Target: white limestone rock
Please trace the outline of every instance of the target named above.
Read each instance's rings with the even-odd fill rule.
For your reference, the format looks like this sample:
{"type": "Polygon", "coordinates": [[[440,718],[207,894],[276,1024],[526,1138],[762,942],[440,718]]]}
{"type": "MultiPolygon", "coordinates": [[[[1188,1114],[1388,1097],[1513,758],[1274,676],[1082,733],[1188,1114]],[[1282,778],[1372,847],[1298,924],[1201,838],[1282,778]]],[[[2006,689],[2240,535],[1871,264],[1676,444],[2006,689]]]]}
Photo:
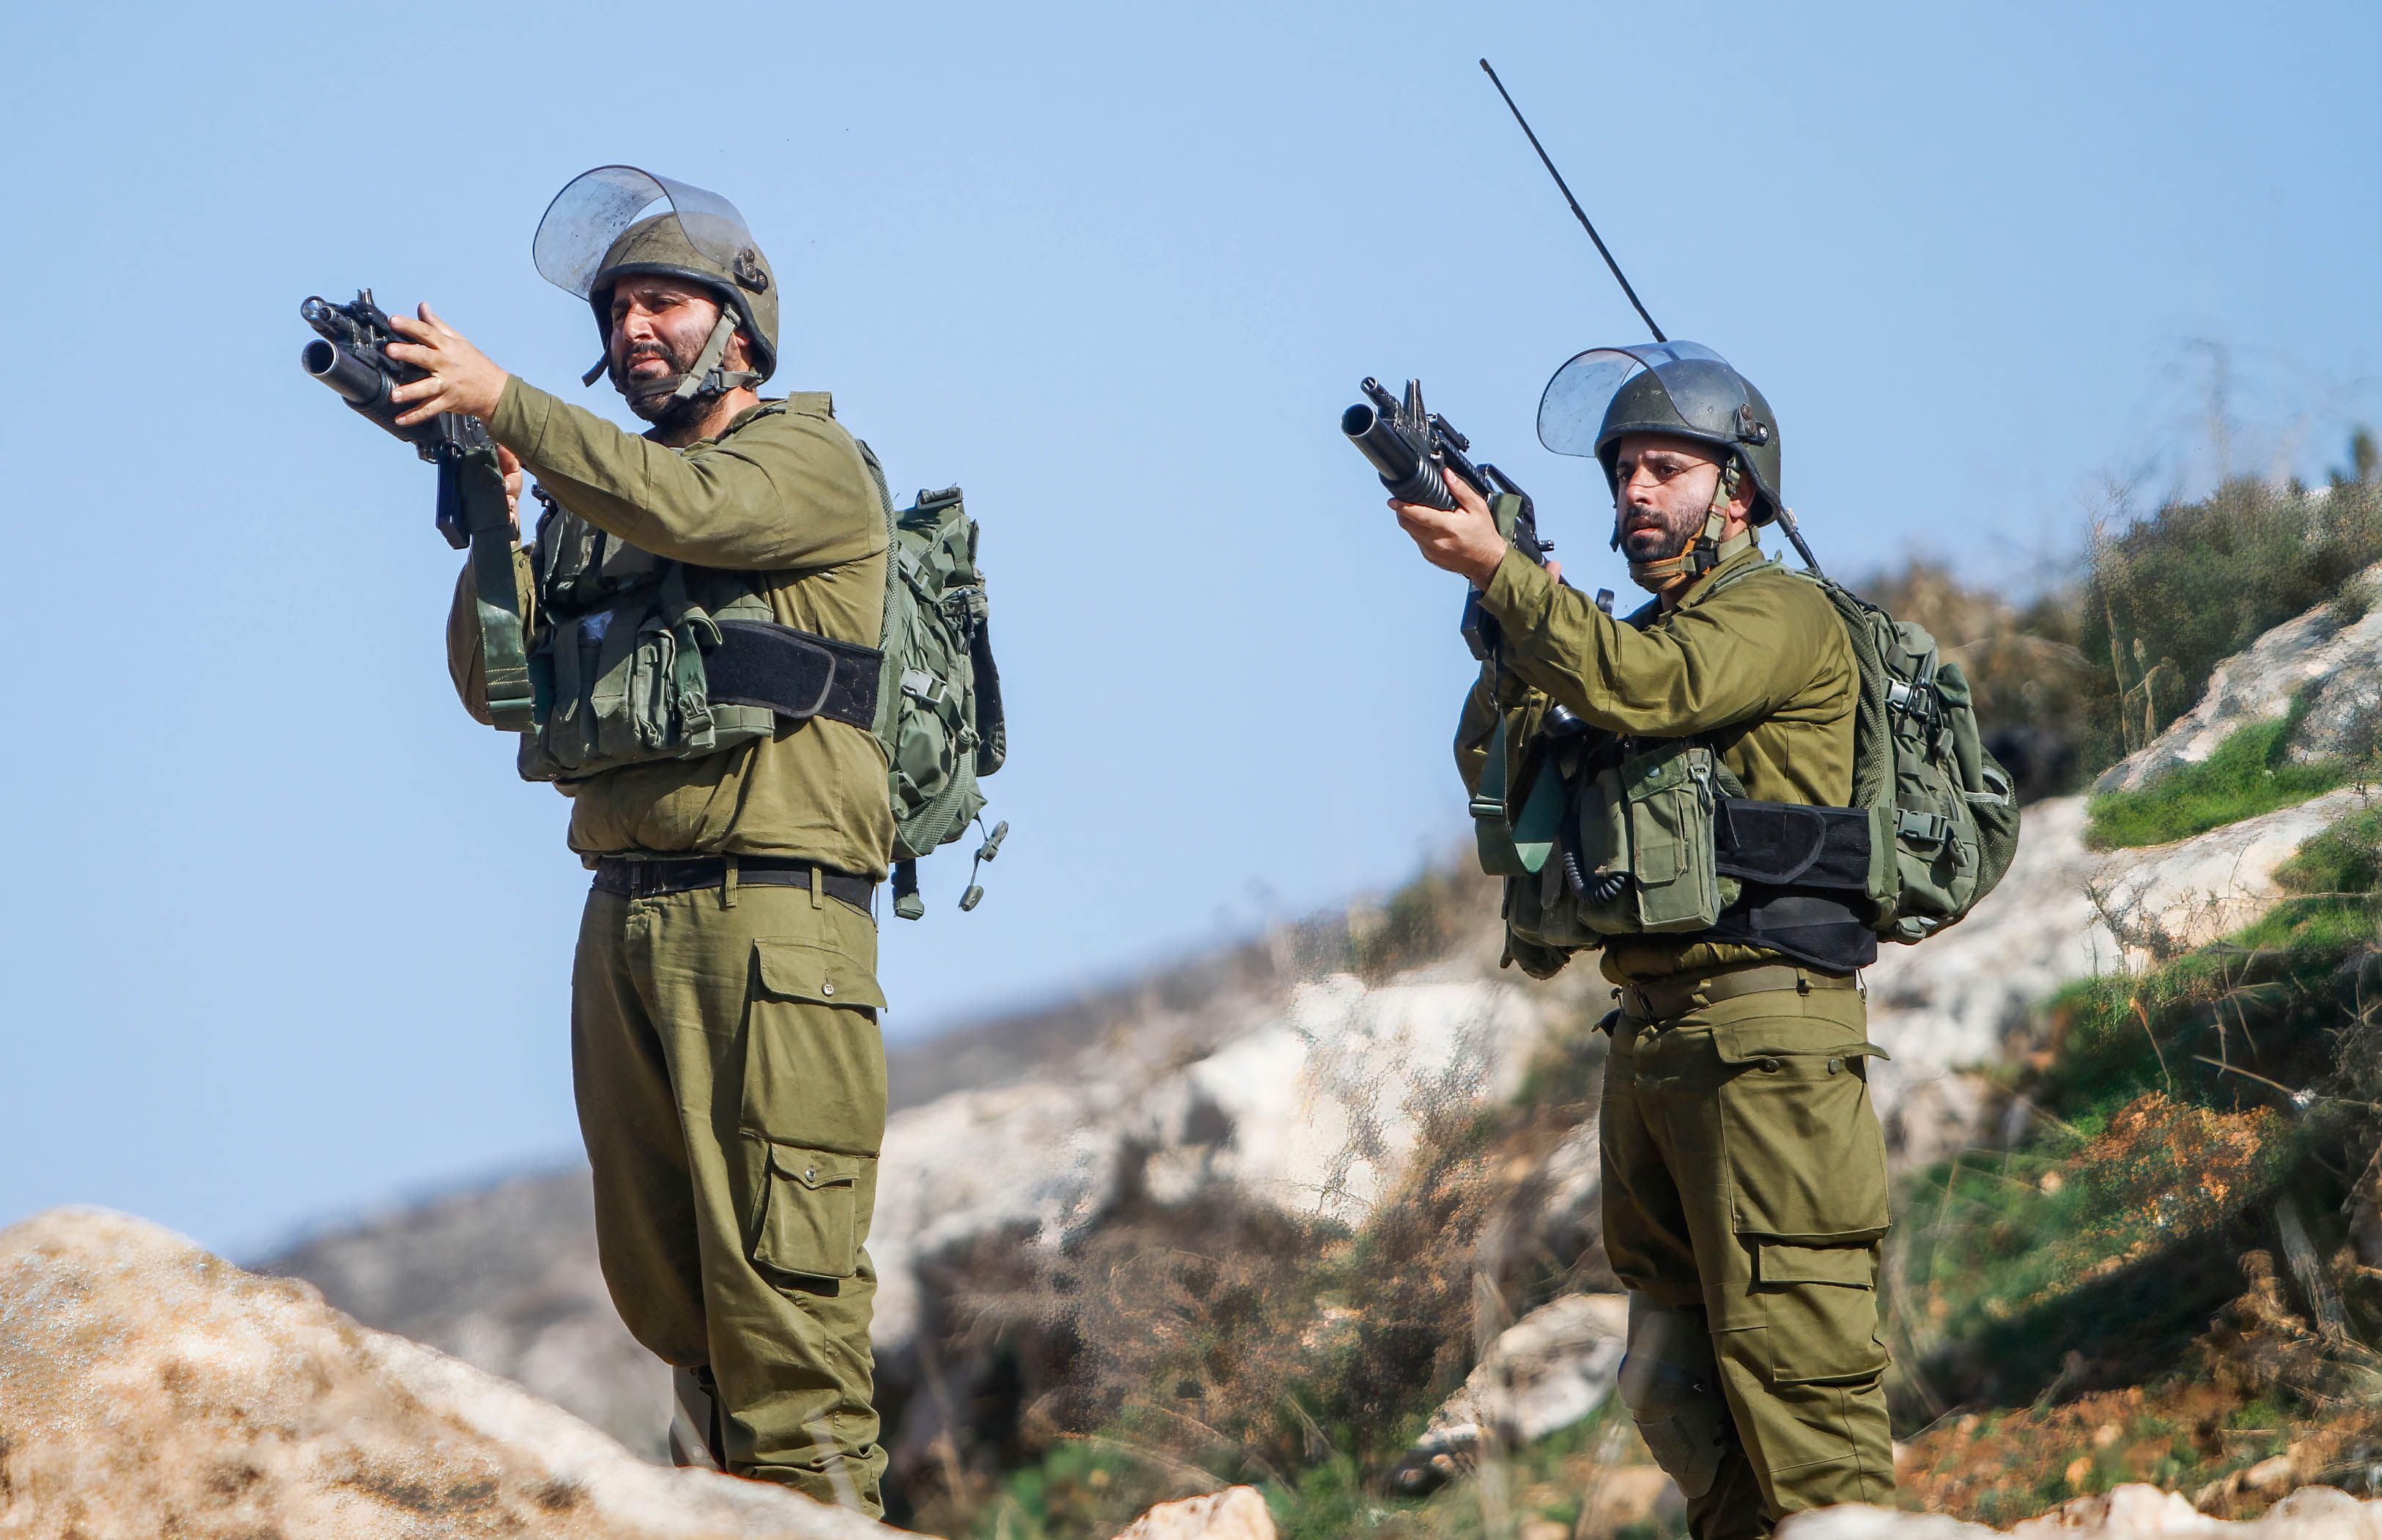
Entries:
{"type": "MultiPolygon", "coordinates": [[[[2228,1522],[2201,1514],[2180,1495],[2145,1485],[2126,1485],[2104,1494],[2077,1498],[2044,1515],[2020,1522],[2006,1534],[2013,1540],[2091,1540],[2094,1537],[2204,1536],[2214,1540],[2382,1540],[2382,1502],[2363,1502],[2334,1487],[2305,1487],[2288,1496],[2262,1519],[2228,1522]]],[[[1997,1540],[2005,1532],[1937,1515],[1900,1513],[1865,1505],[1848,1505],[1792,1516],[1779,1525],[1777,1540],[1997,1540]]]]}
{"type": "Polygon", "coordinates": [[[360,1328],[303,1283],[247,1274],[161,1228],[118,1214],[59,1209],[0,1231],[0,1534],[34,1540],[171,1534],[191,1540],[227,1540],[266,1534],[345,1535],[368,1540],[503,1535],[558,1540],[775,1537],[779,1540],[857,1540],[897,1533],[780,1488],[704,1472],[669,1471],[644,1462],[595,1429],[511,1384],[405,1339],[360,1328]]]}
{"type": "Polygon", "coordinates": [[[1408,1491],[1426,1489],[1453,1475],[1486,1435],[1492,1433],[1508,1448],[1519,1448],[1581,1421],[1600,1407],[1614,1389],[1626,1347],[1627,1299],[1616,1294],[1559,1296],[1501,1333],[1461,1387],[1434,1411],[1424,1433],[1393,1472],[1393,1483],[1408,1491]]]}
{"type": "Polygon", "coordinates": [[[1120,1533],[1114,1540],[1275,1540],[1277,1532],[1262,1497],[1256,1489],[1245,1485],[1227,1488],[1221,1492],[1159,1505],[1120,1533]]]}
{"type": "Polygon", "coordinates": [[[880,1356],[902,1351],[917,1329],[919,1263],[964,1241],[1007,1229],[1052,1247],[1100,1220],[1128,1174],[1167,1201],[1224,1183],[1290,1212],[1353,1224],[1398,1180],[1431,1107],[1476,1104],[1511,1094],[1544,1027],[1542,1003],[1519,986],[1452,963],[1371,986],[1343,973],[1299,985],[1280,1008],[1182,1060],[1150,1041],[1100,1048],[1015,1085],[949,1094],[889,1121],[870,1250],[881,1277],[873,1334],[880,1356]]]}

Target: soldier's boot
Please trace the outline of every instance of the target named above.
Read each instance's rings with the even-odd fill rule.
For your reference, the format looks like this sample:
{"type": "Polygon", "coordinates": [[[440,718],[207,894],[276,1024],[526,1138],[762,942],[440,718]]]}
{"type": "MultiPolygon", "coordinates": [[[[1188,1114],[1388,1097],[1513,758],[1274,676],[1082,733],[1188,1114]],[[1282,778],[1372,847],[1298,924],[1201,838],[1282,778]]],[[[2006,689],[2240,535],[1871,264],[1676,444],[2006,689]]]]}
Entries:
{"type": "Polygon", "coordinates": [[[1657,1307],[1645,1294],[1630,1294],[1626,1356],[1618,1376],[1618,1393],[1653,1458],[1681,1491],[1693,1540],[1738,1540],[1770,1535],[1772,1529],[1756,1475],[1740,1441],[1724,1392],[1704,1311],[1657,1307]]]}
{"type": "Polygon", "coordinates": [[[716,1383],[707,1365],[672,1369],[672,1414],[669,1431],[669,1452],[674,1467],[725,1472],[724,1445],[716,1383]]]}

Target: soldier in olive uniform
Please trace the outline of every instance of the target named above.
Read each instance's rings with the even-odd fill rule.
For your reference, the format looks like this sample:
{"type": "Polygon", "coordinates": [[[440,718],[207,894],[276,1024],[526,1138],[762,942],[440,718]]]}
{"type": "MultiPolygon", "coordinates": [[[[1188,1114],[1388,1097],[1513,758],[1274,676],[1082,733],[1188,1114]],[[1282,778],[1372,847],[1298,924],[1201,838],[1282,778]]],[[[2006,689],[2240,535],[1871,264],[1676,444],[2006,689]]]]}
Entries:
{"type": "MultiPolygon", "coordinates": [[[[1840,1501],[1888,1501],[1893,1483],[1876,1283],[1888,1212],[1883,1140],[1866,1084],[1865,1003],[1854,971],[1874,958],[1876,940],[1845,895],[1750,887],[1695,930],[1641,925],[1616,893],[1662,892],[1678,858],[1641,824],[1631,825],[1628,883],[1508,883],[1512,956],[1543,978],[1573,950],[1598,944],[1618,1004],[1601,1111],[1604,1245],[1630,1296],[1629,1342],[1620,1390],[1651,1449],[1681,1487],[1697,1536],[1765,1535],[1783,1514],[1840,1501]],[[1578,943],[1549,946],[1554,918],[1516,921],[1544,890],[1582,918],[1578,943]]],[[[1495,661],[1466,700],[1456,749],[1467,789],[1478,791],[1492,745],[1546,744],[1551,722],[1616,745],[1627,776],[1701,745],[1710,774],[1737,782],[1732,795],[1771,803],[1841,807],[1851,801],[1859,671],[1845,627],[1823,592],[1762,558],[1757,531],[1779,511],[1777,425],[1766,401],[1727,364],[1693,343],[1582,354],[1550,384],[1540,426],[1548,448],[1600,459],[1615,499],[1615,543],[1655,601],[1621,622],[1509,545],[1482,499],[1451,476],[1457,510],[1391,504],[1428,561],[1470,580],[1501,636],[1495,661]]]]}
{"type": "MultiPolygon", "coordinates": [[[[872,457],[836,420],[827,394],[757,395],[777,363],[778,295],[767,265],[724,199],[624,166],[577,179],[551,208],[535,242],[540,270],[592,304],[607,375],[650,429],[637,437],[505,373],[424,306],[392,353],[427,375],[397,393],[415,421],[454,411],[484,421],[517,488],[525,466],[552,505],[516,567],[545,720],[522,740],[522,770],[571,797],[569,844],[595,871],[573,966],[572,1042],[577,1106],[595,1177],[602,1268],[621,1317],[639,1340],[680,1372],[676,1455],[878,1514],[882,1468],[868,1333],[876,1279],[866,1251],[886,1107],[872,900],[892,838],[885,756],[871,730],[888,548],[887,509],[872,457]],[[792,651],[835,665],[803,701],[776,698],[769,660],[792,651]],[[683,687],[688,653],[711,667],[710,694],[683,687]],[[720,681],[736,659],[752,664],[739,703],[720,681]]],[[[467,566],[448,629],[450,665],[467,709],[488,721],[474,591],[467,566]]]]}

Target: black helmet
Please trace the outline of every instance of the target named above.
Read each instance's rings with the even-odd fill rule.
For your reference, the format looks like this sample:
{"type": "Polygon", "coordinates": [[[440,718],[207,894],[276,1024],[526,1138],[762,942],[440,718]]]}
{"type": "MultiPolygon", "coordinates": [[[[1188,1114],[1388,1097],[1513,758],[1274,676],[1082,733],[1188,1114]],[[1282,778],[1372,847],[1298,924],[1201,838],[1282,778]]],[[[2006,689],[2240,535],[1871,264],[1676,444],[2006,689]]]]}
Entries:
{"type": "Polygon", "coordinates": [[[1544,447],[1559,453],[1597,458],[1617,494],[1615,462],[1618,440],[1632,433],[1658,434],[1700,442],[1736,458],[1759,492],[1750,517],[1751,524],[1769,523],[1782,506],[1779,433],[1774,413],[1761,393],[1718,354],[1696,343],[1674,341],[1591,350],[1575,356],[1553,375],[1541,399],[1538,433],[1544,447]]]}

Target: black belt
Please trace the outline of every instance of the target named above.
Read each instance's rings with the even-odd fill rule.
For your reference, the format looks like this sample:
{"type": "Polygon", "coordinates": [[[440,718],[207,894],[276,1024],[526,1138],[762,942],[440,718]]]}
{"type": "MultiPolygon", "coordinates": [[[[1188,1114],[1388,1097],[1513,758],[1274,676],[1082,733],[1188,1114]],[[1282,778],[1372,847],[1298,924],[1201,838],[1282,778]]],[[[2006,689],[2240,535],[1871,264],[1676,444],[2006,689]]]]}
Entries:
{"type": "MultiPolygon", "coordinates": [[[[721,887],[727,882],[730,857],[630,858],[608,856],[597,859],[593,884],[599,891],[636,899],[721,887]]],[[[780,857],[746,856],[734,857],[737,884],[811,888],[814,871],[820,877],[820,892],[866,913],[871,912],[875,884],[873,880],[817,867],[816,863],[780,857]]]]}
{"type": "Polygon", "coordinates": [[[718,622],[721,644],[702,656],[708,695],[713,701],[763,707],[794,721],[822,716],[870,731],[875,727],[883,655],[878,649],[769,622],[726,621],[718,622]]]}

